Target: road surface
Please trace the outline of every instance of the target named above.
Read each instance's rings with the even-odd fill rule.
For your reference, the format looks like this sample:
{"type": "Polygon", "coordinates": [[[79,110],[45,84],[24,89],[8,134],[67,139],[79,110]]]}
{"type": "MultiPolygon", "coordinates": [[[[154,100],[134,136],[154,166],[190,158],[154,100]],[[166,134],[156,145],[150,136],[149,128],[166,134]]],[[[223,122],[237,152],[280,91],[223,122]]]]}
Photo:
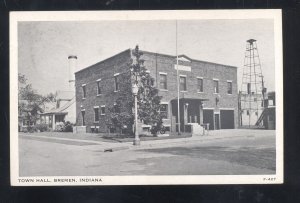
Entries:
{"type": "Polygon", "coordinates": [[[258,134],[254,134],[242,137],[215,139],[199,142],[180,143],[169,145],[168,144],[149,147],[140,147],[111,152],[104,152],[98,148],[106,143],[99,144],[86,141],[81,143],[72,141],[49,139],[28,138],[28,136],[19,136],[19,158],[20,162],[19,166],[20,176],[93,176],[116,175],[230,175],[275,174],[275,154],[275,131],[262,131],[258,134]]]}

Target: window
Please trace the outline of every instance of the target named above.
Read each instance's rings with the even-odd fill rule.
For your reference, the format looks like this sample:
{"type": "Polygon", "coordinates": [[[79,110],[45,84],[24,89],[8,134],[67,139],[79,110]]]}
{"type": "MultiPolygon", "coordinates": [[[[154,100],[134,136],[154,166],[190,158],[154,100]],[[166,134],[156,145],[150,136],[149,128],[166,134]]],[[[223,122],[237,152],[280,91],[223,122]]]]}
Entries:
{"type": "Polygon", "coordinates": [[[168,104],[161,104],[160,109],[160,114],[163,119],[167,119],[168,117],[168,104]]]}
{"type": "Polygon", "coordinates": [[[116,113],[120,113],[120,108],[118,104],[114,103],[114,112],[116,113]]]}
{"type": "Polygon", "coordinates": [[[232,82],[231,81],[227,81],[227,92],[228,94],[232,94],[232,82]]]}
{"type": "Polygon", "coordinates": [[[154,85],[154,79],[150,77],[148,77],[150,78],[146,80],[146,84],[153,87],[154,85]]]}
{"type": "Polygon", "coordinates": [[[81,111],[82,117],[82,126],[85,126],[85,111],[83,111],[85,110],[81,111]]]}
{"type": "Polygon", "coordinates": [[[119,75],[115,75],[114,77],[115,81],[115,91],[119,91],[119,75]]]}
{"type": "Polygon", "coordinates": [[[213,80],[214,82],[214,93],[219,93],[219,81],[217,80],[213,80]]]}
{"type": "Polygon", "coordinates": [[[203,78],[197,78],[197,91],[199,92],[203,92],[203,78]]]}
{"type": "Polygon", "coordinates": [[[168,90],[167,89],[167,75],[165,74],[161,74],[160,72],[160,89],[168,90]]]}
{"type": "Polygon", "coordinates": [[[101,108],[101,115],[105,115],[105,105],[102,105],[101,108]]]}
{"type": "Polygon", "coordinates": [[[150,71],[148,70],[144,71],[148,74],[146,74],[147,81],[146,79],[146,84],[153,87],[154,85],[154,77],[153,79],[150,75],[150,71]]]}
{"type": "Polygon", "coordinates": [[[94,107],[94,120],[95,122],[99,122],[99,107],[94,107]]]}
{"type": "Polygon", "coordinates": [[[100,80],[97,80],[97,95],[101,95],[102,92],[101,91],[100,80]]]}
{"type": "Polygon", "coordinates": [[[180,91],[186,91],[187,89],[186,80],[186,76],[180,76],[179,81],[180,79],[180,91]]]}
{"type": "Polygon", "coordinates": [[[83,98],[86,98],[86,85],[85,84],[83,85],[82,86],[83,98]]]}

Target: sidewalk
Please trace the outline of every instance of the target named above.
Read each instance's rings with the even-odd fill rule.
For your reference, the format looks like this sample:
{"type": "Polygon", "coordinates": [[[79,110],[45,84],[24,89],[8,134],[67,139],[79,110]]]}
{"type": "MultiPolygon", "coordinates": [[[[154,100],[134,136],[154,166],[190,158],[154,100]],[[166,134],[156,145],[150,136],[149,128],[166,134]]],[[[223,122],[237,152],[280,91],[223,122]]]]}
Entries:
{"type": "Polygon", "coordinates": [[[262,130],[234,129],[229,130],[224,130],[210,131],[208,135],[200,136],[195,136],[183,138],[171,139],[156,140],[142,141],[140,146],[134,146],[133,143],[129,142],[116,143],[91,140],[78,139],[74,138],[47,137],[31,134],[29,135],[23,134],[20,136],[21,138],[38,140],[39,141],[51,141],[64,144],[68,144],[68,143],[81,146],[92,145],[94,150],[106,152],[110,152],[128,149],[141,149],[155,147],[169,147],[174,145],[183,144],[191,144],[199,142],[209,141],[223,139],[228,139],[244,137],[266,136],[270,136],[275,135],[275,130],[262,130]]]}

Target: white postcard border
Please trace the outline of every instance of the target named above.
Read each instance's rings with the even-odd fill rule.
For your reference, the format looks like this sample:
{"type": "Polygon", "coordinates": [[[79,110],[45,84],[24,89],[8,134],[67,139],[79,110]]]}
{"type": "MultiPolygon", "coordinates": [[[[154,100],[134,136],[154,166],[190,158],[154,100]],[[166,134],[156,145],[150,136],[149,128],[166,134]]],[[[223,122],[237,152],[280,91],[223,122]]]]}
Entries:
{"type": "Polygon", "coordinates": [[[11,12],[10,15],[10,161],[11,185],[18,186],[46,186],[65,185],[142,185],[205,184],[278,184],[283,183],[283,132],[283,78],[282,33],[282,18],[280,9],[261,9],[259,10],[183,10],[177,11],[173,10],[157,11],[84,11],[42,12],[11,12]],[[274,19],[274,25],[275,62],[276,94],[276,175],[198,175],[142,176],[138,175],[134,176],[113,176],[61,176],[57,177],[53,176],[41,177],[19,177],[18,131],[16,125],[18,122],[18,111],[17,107],[18,99],[18,32],[18,22],[25,21],[89,21],[130,20],[176,20],[207,19],[274,19]],[[55,179],[66,180],[66,182],[54,182],[55,179]],[[80,180],[88,180],[86,182],[80,180]]]}

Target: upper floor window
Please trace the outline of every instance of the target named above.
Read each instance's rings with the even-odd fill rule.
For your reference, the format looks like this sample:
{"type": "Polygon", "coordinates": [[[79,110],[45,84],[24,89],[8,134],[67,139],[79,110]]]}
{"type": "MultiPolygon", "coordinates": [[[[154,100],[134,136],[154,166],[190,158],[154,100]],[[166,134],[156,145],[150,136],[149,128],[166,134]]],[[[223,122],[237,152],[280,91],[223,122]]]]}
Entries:
{"type": "Polygon", "coordinates": [[[94,121],[97,122],[99,121],[99,107],[97,106],[98,107],[94,107],[94,121]]]}
{"type": "Polygon", "coordinates": [[[146,74],[147,73],[149,77],[147,77],[147,79],[146,84],[153,87],[154,85],[154,77],[153,79],[150,75],[150,71],[148,70],[146,70],[146,74]]]}
{"type": "Polygon", "coordinates": [[[216,79],[213,80],[214,84],[214,93],[219,93],[219,81],[216,79]]]}
{"type": "Polygon", "coordinates": [[[116,103],[114,103],[114,112],[116,113],[120,113],[120,106],[116,103]]]}
{"type": "Polygon", "coordinates": [[[179,80],[180,78],[180,91],[186,91],[187,90],[186,77],[187,76],[180,76],[179,80]]]}
{"type": "Polygon", "coordinates": [[[86,98],[86,84],[83,84],[82,87],[83,98],[86,98]]]}
{"type": "Polygon", "coordinates": [[[98,95],[102,94],[101,87],[101,83],[100,85],[101,80],[99,80],[101,79],[97,80],[97,95],[98,95]]]}
{"type": "Polygon", "coordinates": [[[119,80],[119,74],[115,74],[114,76],[115,84],[115,91],[119,91],[120,85],[120,80],[119,82],[120,78],[119,80]]]}
{"type": "Polygon", "coordinates": [[[102,105],[101,108],[101,115],[105,115],[105,105],[102,105]]]}
{"type": "Polygon", "coordinates": [[[203,92],[203,78],[197,78],[197,91],[199,92],[203,92]]]}
{"type": "Polygon", "coordinates": [[[168,117],[168,104],[161,104],[160,107],[160,114],[163,119],[167,119],[168,117]]]}
{"type": "Polygon", "coordinates": [[[164,73],[160,73],[160,89],[167,90],[167,74],[164,73]]]}
{"type": "Polygon", "coordinates": [[[232,94],[232,81],[227,81],[227,92],[228,94],[232,94]]]}

